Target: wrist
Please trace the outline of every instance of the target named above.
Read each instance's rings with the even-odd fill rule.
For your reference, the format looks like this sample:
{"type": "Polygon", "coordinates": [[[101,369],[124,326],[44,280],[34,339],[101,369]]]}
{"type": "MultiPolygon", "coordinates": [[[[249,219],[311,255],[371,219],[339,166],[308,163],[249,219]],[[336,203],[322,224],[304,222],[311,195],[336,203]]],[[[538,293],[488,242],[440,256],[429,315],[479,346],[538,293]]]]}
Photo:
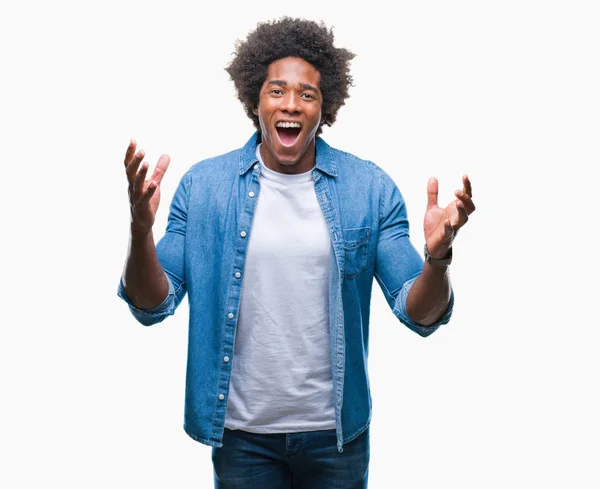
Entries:
{"type": "Polygon", "coordinates": [[[424,246],[424,252],[425,262],[431,265],[446,267],[452,262],[452,258],[453,254],[451,245],[444,256],[435,256],[431,255],[428,248],[426,243],[424,246]]]}
{"type": "Polygon", "coordinates": [[[146,238],[152,235],[152,227],[148,228],[149,227],[141,226],[131,221],[130,227],[130,231],[132,238],[141,239],[146,238]]]}

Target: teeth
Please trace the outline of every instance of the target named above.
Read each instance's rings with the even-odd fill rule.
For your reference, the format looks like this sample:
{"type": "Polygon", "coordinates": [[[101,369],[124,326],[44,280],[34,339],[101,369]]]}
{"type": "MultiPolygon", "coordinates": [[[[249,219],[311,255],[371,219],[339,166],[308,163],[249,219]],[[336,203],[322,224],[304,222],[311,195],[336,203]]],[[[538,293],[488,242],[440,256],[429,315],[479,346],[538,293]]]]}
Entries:
{"type": "Polygon", "coordinates": [[[299,128],[301,127],[300,123],[294,122],[278,122],[276,125],[276,127],[285,128],[299,128]]]}

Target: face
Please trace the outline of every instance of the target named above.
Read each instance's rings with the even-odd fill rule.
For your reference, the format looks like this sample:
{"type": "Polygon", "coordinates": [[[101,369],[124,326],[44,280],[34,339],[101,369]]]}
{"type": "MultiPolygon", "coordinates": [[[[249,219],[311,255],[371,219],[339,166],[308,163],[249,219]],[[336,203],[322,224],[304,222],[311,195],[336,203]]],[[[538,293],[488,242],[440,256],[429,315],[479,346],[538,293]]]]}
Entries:
{"type": "Polygon", "coordinates": [[[270,169],[283,173],[303,173],[311,170],[315,162],[315,135],[321,122],[322,95],[319,87],[320,73],[309,63],[299,58],[289,57],[273,62],[269,67],[267,77],[260,91],[259,106],[253,111],[259,118],[262,139],[261,156],[266,166],[270,169]]]}

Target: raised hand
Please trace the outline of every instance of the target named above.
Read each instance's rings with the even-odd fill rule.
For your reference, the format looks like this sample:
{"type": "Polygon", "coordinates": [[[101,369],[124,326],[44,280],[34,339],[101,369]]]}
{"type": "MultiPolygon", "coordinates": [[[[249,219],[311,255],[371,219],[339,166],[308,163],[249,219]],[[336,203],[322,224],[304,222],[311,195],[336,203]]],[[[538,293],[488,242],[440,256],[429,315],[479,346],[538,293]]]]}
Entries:
{"type": "Polygon", "coordinates": [[[443,208],[438,206],[438,183],[437,179],[433,177],[429,179],[427,188],[428,198],[428,202],[424,220],[424,230],[425,238],[428,250],[432,257],[437,258],[442,258],[446,256],[458,231],[468,220],[470,214],[475,211],[475,206],[472,200],[472,192],[471,183],[467,175],[463,175],[462,179],[463,183],[463,189],[455,191],[456,200],[452,201],[447,207],[443,208]]]}
{"type": "Polygon", "coordinates": [[[162,155],[158,161],[151,178],[147,179],[147,175],[149,166],[147,162],[143,161],[145,154],[143,150],[136,151],[137,144],[135,140],[131,140],[126,152],[124,163],[129,185],[128,191],[130,203],[132,231],[141,232],[149,232],[152,228],[160,200],[160,184],[170,162],[170,157],[167,155],[162,155]]]}

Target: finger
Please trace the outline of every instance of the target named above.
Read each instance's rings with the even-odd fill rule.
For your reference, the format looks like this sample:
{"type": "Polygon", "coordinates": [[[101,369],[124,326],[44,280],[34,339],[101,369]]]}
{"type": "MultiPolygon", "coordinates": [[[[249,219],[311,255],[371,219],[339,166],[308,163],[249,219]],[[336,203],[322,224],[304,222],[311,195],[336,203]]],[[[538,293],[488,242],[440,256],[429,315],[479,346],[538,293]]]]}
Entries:
{"type": "Polygon", "coordinates": [[[135,199],[137,200],[141,197],[144,187],[144,185],[148,169],[148,162],[143,162],[138,173],[135,176],[133,187],[133,191],[135,199]]]}
{"type": "Polygon", "coordinates": [[[130,185],[134,185],[134,180],[138,172],[138,169],[145,155],[144,151],[141,150],[135,154],[131,161],[126,167],[126,172],[128,180],[130,185]]]}
{"type": "Polygon", "coordinates": [[[151,181],[149,184],[147,189],[143,193],[139,201],[141,203],[143,203],[149,201],[156,191],[158,187],[158,185],[155,181],[151,181]]]}
{"type": "Polygon", "coordinates": [[[455,196],[463,203],[464,207],[469,215],[473,212],[475,211],[475,206],[470,196],[462,191],[458,190],[455,191],[455,196]]]}
{"type": "Polygon", "coordinates": [[[446,219],[444,223],[444,232],[443,243],[447,245],[451,243],[454,238],[455,231],[450,221],[450,219],[446,219]]]}
{"type": "Polygon", "coordinates": [[[438,203],[438,182],[435,177],[431,177],[428,182],[427,189],[428,198],[427,209],[432,207],[436,207],[438,203]]]}
{"type": "Polygon", "coordinates": [[[159,186],[169,165],[170,161],[170,157],[164,153],[159,159],[157,163],[156,167],[151,178],[151,180],[157,183],[159,186]]]}
{"type": "Polygon", "coordinates": [[[469,178],[466,174],[462,176],[463,184],[463,192],[472,197],[472,186],[469,178]]]}
{"type": "Polygon", "coordinates": [[[456,218],[452,224],[452,226],[455,232],[463,226],[468,220],[468,214],[464,206],[461,201],[456,202],[457,214],[456,218]]]}
{"type": "Polygon", "coordinates": [[[125,155],[124,163],[126,167],[130,162],[132,158],[135,153],[136,147],[136,141],[133,139],[131,139],[125,155]]]}
{"type": "Polygon", "coordinates": [[[446,220],[444,223],[444,232],[446,237],[451,237],[454,233],[454,229],[450,220],[451,219],[446,219],[446,220]]]}

